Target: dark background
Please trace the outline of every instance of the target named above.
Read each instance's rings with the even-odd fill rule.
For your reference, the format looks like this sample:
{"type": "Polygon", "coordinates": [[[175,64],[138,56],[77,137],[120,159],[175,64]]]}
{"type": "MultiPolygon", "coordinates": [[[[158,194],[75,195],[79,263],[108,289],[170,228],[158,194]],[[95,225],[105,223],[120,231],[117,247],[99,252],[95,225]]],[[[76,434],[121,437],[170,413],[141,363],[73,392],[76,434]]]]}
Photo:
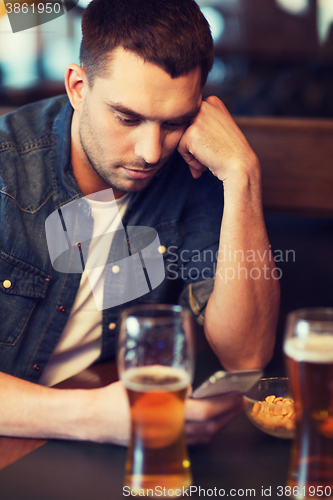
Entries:
{"type": "MultiPolygon", "coordinates": [[[[284,9],[278,2],[282,0],[198,0],[205,14],[211,8],[210,15],[215,14],[223,24],[223,30],[219,37],[215,36],[216,62],[206,89],[207,94],[214,93],[224,101],[231,113],[238,115],[256,115],[330,118],[333,114],[333,24],[323,33],[320,23],[321,16],[328,22],[332,12],[319,11],[319,0],[303,0],[307,7],[297,12],[292,6],[302,3],[302,0],[283,0],[289,7],[284,9]]],[[[63,73],[68,63],[78,61],[80,37],[80,19],[83,9],[79,6],[84,4],[82,0],[70,12],[53,22],[16,34],[10,34],[10,26],[5,15],[0,18],[0,106],[14,106],[64,92],[63,73]],[[22,79],[17,75],[22,71],[22,79]]]]}

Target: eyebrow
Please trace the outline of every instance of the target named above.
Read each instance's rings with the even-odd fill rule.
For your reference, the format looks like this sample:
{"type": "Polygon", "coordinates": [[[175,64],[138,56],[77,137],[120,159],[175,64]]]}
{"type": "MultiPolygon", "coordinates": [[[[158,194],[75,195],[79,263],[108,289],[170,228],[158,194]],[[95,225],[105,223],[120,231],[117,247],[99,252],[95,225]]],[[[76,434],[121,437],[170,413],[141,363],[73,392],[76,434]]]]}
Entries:
{"type": "MultiPolygon", "coordinates": [[[[146,120],[147,117],[130,109],[125,106],[121,104],[117,103],[107,102],[108,106],[113,110],[141,120],[146,120]]],[[[194,109],[182,115],[171,118],[164,121],[169,122],[179,123],[186,122],[192,120],[198,113],[200,109],[200,105],[194,109]]]]}

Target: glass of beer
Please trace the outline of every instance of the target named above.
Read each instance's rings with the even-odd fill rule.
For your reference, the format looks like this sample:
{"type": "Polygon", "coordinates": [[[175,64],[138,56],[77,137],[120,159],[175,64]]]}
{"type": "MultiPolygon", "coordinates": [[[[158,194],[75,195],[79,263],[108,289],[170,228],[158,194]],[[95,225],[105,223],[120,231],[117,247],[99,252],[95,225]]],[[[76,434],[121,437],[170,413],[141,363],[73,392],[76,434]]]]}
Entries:
{"type": "Polygon", "coordinates": [[[333,309],[327,308],[315,308],[294,311],[288,315],[284,343],[284,351],[289,378],[296,411],[296,435],[292,447],[288,481],[292,497],[298,500],[306,499],[333,498],[333,309]]]}
{"type": "Polygon", "coordinates": [[[186,394],[193,377],[194,363],[193,326],[191,314],[180,306],[164,305],[145,305],[126,309],[122,314],[118,350],[118,368],[119,376],[127,390],[131,412],[131,437],[127,455],[125,474],[125,485],[132,491],[144,490],[146,496],[161,496],[162,492],[167,496],[179,495],[179,490],[190,485],[192,481],[190,465],[184,434],[184,403],[186,394]]]}

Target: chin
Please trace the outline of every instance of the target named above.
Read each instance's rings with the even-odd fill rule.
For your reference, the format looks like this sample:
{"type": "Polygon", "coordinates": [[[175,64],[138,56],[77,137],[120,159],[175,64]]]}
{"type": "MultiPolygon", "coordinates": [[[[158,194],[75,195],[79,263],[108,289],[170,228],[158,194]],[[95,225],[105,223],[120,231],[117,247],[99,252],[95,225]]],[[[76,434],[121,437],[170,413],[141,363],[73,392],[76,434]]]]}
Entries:
{"type": "Polygon", "coordinates": [[[117,183],[109,183],[110,187],[124,193],[137,192],[144,190],[152,181],[154,177],[151,177],[153,178],[142,180],[143,181],[135,180],[137,181],[130,180],[129,182],[117,183]]]}

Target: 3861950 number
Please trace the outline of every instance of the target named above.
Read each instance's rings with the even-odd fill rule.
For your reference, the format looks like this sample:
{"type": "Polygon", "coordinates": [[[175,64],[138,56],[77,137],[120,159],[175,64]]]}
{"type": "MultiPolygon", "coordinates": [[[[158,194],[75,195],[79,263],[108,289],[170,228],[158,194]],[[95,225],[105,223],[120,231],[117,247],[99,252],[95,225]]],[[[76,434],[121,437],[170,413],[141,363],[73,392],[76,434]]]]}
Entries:
{"type": "Polygon", "coordinates": [[[18,13],[27,13],[29,12],[42,14],[43,13],[51,14],[53,13],[57,14],[61,12],[62,7],[60,2],[52,3],[53,2],[41,3],[20,3],[16,2],[14,3],[6,3],[5,6],[7,14],[18,13]]]}
{"type": "Polygon", "coordinates": [[[299,488],[298,486],[290,487],[292,486],[277,486],[277,496],[292,496],[297,499],[298,497],[301,499],[308,497],[316,497],[331,498],[332,494],[332,488],[329,486],[313,486],[303,487],[299,488]]]}

